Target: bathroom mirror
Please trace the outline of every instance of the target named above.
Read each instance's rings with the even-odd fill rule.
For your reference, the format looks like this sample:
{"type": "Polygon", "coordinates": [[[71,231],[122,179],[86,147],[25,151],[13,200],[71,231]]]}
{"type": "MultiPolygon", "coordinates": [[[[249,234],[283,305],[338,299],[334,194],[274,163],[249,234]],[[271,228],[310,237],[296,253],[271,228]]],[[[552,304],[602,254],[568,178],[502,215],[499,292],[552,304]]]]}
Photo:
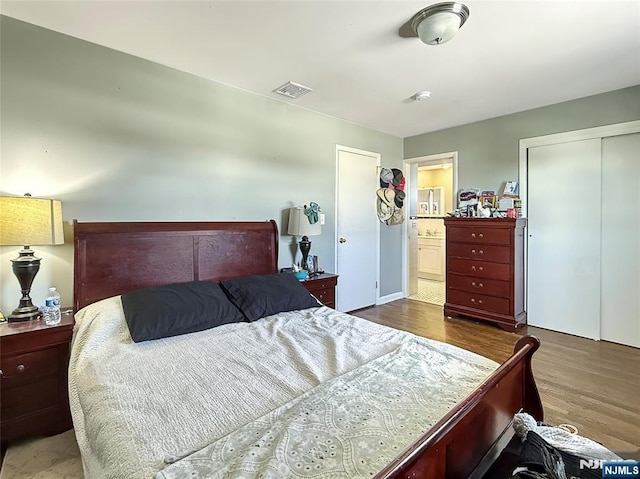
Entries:
{"type": "Polygon", "coordinates": [[[425,217],[440,217],[444,216],[443,209],[444,211],[444,187],[435,186],[431,187],[419,188],[417,197],[418,199],[417,209],[416,209],[418,216],[425,217]]]}

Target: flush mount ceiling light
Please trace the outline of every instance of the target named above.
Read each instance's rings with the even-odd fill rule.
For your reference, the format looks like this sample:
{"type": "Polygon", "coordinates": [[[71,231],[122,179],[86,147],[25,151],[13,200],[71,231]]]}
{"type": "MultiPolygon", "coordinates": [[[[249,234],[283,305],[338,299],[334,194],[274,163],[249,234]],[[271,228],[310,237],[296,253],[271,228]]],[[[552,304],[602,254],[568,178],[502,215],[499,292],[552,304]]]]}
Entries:
{"type": "Polygon", "coordinates": [[[429,99],[431,95],[431,92],[427,91],[422,91],[418,92],[413,95],[413,99],[417,101],[424,101],[429,99]]]}
{"type": "Polygon", "coordinates": [[[414,16],[411,22],[412,29],[421,40],[423,42],[430,45],[438,45],[447,42],[453,37],[466,21],[469,16],[469,10],[464,4],[453,2],[445,2],[432,5],[421,10],[414,16]]]}

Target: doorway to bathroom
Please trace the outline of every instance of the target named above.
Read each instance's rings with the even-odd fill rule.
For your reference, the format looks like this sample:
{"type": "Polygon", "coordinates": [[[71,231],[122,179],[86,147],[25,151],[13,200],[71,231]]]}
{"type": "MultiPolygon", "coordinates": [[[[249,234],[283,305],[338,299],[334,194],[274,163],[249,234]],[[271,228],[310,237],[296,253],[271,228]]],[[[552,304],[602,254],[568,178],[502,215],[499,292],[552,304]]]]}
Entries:
{"type": "Polygon", "coordinates": [[[409,205],[405,251],[406,279],[405,298],[425,302],[442,307],[445,301],[446,281],[446,243],[444,223],[444,217],[454,209],[457,186],[457,151],[405,160],[405,173],[408,181],[407,188],[409,199],[409,205]]]}

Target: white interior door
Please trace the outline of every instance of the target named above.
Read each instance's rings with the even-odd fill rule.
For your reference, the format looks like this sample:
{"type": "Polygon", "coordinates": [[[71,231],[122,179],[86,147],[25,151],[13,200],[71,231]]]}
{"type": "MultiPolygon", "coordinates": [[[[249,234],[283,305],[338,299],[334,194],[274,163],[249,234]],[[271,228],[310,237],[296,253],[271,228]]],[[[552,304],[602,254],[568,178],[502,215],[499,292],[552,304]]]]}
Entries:
{"type": "Polygon", "coordinates": [[[604,138],[602,142],[602,295],[601,322],[601,339],[632,346],[640,347],[640,211],[637,206],[637,195],[640,190],[640,162],[637,157],[640,150],[640,133],[604,138]]]}
{"type": "Polygon", "coordinates": [[[527,253],[528,273],[528,322],[532,325],[594,339],[600,339],[600,255],[601,191],[601,139],[586,140],[529,148],[528,153],[528,249],[527,253]]]}
{"type": "Polygon", "coordinates": [[[376,304],[377,300],[377,287],[379,263],[379,223],[376,212],[376,191],[379,185],[378,178],[379,154],[338,146],[337,152],[336,251],[336,271],[339,276],[336,294],[336,304],[339,311],[347,312],[376,304]]]}

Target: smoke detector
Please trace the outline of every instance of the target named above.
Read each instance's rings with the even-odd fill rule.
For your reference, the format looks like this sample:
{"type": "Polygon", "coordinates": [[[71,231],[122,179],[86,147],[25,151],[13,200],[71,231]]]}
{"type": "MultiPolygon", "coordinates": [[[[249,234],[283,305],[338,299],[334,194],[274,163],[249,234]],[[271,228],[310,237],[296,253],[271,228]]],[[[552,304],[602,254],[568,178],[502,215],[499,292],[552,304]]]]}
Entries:
{"type": "Polygon", "coordinates": [[[290,81],[275,89],[271,91],[293,99],[296,99],[303,95],[312,91],[312,89],[303,85],[290,81]]]}
{"type": "Polygon", "coordinates": [[[413,95],[414,100],[419,101],[424,101],[429,99],[431,95],[431,92],[427,91],[420,91],[422,92],[418,92],[413,95]]]}

